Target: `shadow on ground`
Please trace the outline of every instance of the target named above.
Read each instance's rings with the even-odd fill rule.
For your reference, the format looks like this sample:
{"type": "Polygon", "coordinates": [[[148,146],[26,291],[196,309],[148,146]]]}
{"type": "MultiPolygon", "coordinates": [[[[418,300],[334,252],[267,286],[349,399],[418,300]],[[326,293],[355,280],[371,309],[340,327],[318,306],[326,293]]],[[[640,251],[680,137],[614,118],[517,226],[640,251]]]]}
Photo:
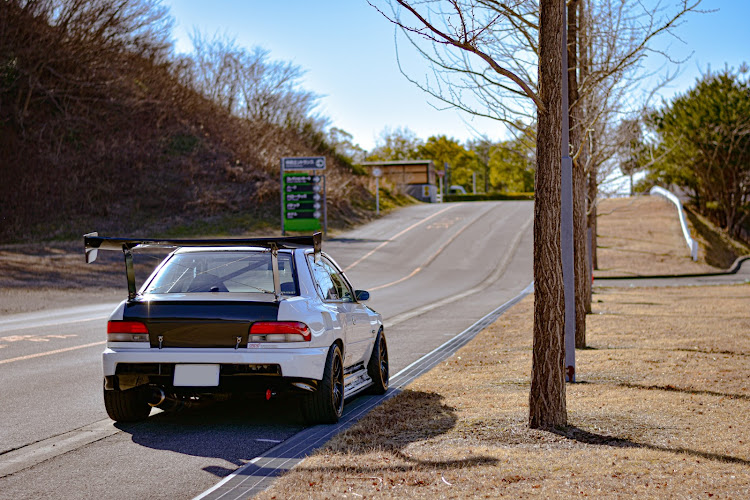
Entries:
{"type": "MultiPolygon", "coordinates": [[[[160,450],[166,450],[185,455],[220,459],[240,467],[251,459],[305,427],[299,411],[299,404],[293,400],[273,400],[269,402],[260,399],[254,400],[215,403],[199,408],[153,414],[145,421],[131,424],[121,423],[115,424],[119,429],[132,436],[132,442],[145,447],[160,450]]],[[[203,469],[221,478],[236,470],[220,466],[208,466],[203,469]]]]}
{"type": "Polygon", "coordinates": [[[455,427],[458,420],[455,409],[443,403],[443,396],[437,393],[408,390],[404,390],[399,395],[369,413],[367,418],[339,435],[328,444],[323,452],[344,455],[376,453],[389,453],[397,459],[392,462],[382,461],[380,466],[345,465],[329,467],[302,467],[303,470],[330,473],[342,471],[358,474],[376,474],[384,471],[441,470],[495,464],[499,461],[495,457],[479,456],[463,456],[459,458],[447,457],[441,460],[427,460],[414,457],[405,450],[411,444],[438,438],[455,427]]]}
{"type": "Polygon", "coordinates": [[[750,465],[750,461],[742,458],[726,455],[713,453],[681,447],[668,447],[636,442],[631,440],[609,435],[593,433],[589,431],[573,426],[569,426],[562,429],[551,431],[556,434],[583,444],[605,446],[621,448],[636,448],[678,454],[683,454],[708,460],[739,464],[746,466],[750,465]]]}

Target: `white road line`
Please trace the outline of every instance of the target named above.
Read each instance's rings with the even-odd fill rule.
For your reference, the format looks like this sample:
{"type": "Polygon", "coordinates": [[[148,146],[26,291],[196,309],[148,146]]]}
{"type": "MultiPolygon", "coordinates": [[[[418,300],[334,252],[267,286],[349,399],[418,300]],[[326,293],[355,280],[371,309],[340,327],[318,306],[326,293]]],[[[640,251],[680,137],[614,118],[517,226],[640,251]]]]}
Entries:
{"type": "Polygon", "coordinates": [[[441,300],[427,304],[418,308],[399,314],[384,321],[384,327],[387,329],[402,322],[466,297],[478,292],[486,288],[497,281],[504,273],[522,238],[534,220],[530,219],[519,229],[509,247],[508,251],[504,253],[502,260],[494,270],[491,275],[477,285],[463,292],[449,296],[441,300]]]}
{"type": "Polygon", "coordinates": [[[51,320],[34,324],[29,326],[11,327],[0,327],[0,333],[5,333],[13,331],[17,331],[31,329],[35,329],[52,326],[57,326],[67,324],[107,319],[109,315],[101,316],[86,318],[65,320],[51,320]]]}
{"type": "Polygon", "coordinates": [[[478,324],[495,314],[499,310],[508,307],[509,304],[516,302],[533,291],[533,282],[526,287],[515,297],[487,314],[475,322],[469,327],[459,334],[454,336],[450,339],[405,367],[395,374],[390,379],[392,382],[402,376],[413,367],[417,365],[436,352],[437,352],[464,336],[474,328],[478,324]]]}
{"type": "Polygon", "coordinates": [[[369,288],[370,291],[374,291],[386,288],[398,284],[411,278],[428,266],[464,231],[480,219],[492,211],[492,207],[491,207],[465,225],[440,246],[437,251],[432,254],[422,265],[417,267],[409,274],[397,280],[378,286],[369,288]]]}
{"type": "Polygon", "coordinates": [[[38,326],[48,326],[76,322],[80,316],[92,317],[93,314],[98,314],[107,315],[117,306],[118,302],[108,303],[59,309],[44,310],[27,313],[20,313],[4,316],[0,316],[0,330],[4,330],[38,326]]]}
{"type": "Polygon", "coordinates": [[[420,221],[413,224],[382,243],[361,257],[356,261],[345,268],[344,267],[344,272],[348,271],[366,259],[380,249],[412,229],[418,226],[444,212],[459,205],[458,204],[446,207],[439,211],[420,221]]]}

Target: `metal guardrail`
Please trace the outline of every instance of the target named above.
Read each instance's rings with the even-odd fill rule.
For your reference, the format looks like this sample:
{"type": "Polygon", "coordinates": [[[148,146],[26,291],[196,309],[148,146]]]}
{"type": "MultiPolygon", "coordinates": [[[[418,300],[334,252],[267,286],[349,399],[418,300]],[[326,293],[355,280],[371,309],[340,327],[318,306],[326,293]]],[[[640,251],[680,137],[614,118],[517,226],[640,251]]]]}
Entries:
{"type": "Polygon", "coordinates": [[[698,256],[698,242],[692,238],[690,234],[682,204],[678,197],[669,191],[658,186],[653,186],[650,191],[650,195],[659,195],[664,197],[673,203],[674,203],[677,208],[680,222],[684,238],[689,249],[693,261],[696,261],[698,256]]]}

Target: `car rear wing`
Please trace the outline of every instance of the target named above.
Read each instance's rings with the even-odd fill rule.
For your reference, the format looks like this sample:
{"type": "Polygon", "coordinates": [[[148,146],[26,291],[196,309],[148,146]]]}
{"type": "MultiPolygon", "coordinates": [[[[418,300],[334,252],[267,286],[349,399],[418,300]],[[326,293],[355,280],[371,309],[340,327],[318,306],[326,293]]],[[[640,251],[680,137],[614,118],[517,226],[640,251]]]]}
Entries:
{"type": "Polygon", "coordinates": [[[277,300],[281,297],[277,253],[279,249],[313,248],[315,262],[319,261],[321,253],[322,239],[322,233],[317,232],[310,236],[262,238],[227,239],[148,239],[107,237],[99,236],[97,231],[84,235],[84,251],[87,264],[96,261],[99,250],[107,250],[122,251],[125,258],[129,300],[136,296],[136,288],[132,254],[133,250],[145,248],[213,247],[257,247],[266,248],[271,251],[274,287],[274,292],[277,300]]]}

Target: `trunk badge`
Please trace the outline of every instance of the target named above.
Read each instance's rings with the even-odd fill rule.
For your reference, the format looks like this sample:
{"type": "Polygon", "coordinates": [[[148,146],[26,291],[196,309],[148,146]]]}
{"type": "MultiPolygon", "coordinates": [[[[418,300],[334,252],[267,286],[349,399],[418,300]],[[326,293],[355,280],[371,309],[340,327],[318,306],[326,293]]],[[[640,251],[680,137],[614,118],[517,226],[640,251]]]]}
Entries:
{"type": "Polygon", "coordinates": [[[163,339],[164,337],[161,335],[158,336],[159,347],[160,351],[162,349],[163,339]]]}
{"type": "Polygon", "coordinates": [[[236,338],[236,343],[235,347],[236,351],[238,349],[242,339],[243,338],[239,336],[237,337],[236,338]]]}

